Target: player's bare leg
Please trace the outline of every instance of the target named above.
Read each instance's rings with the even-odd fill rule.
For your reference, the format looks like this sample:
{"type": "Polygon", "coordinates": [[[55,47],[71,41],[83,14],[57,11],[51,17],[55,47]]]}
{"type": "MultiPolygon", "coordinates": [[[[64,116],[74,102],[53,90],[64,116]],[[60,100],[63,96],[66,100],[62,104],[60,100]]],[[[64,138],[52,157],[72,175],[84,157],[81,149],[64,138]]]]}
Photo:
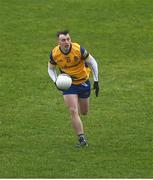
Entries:
{"type": "Polygon", "coordinates": [[[84,135],[83,125],[79,115],[78,106],[78,95],[72,94],[67,94],[69,95],[64,95],[64,99],[65,103],[67,106],[69,110],[71,117],[73,128],[74,128],[76,132],[79,137],[79,140],[81,144],[81,140],[83,144],[84,143],[83,145],[86,145],[87,144],[85,140],[84,135]]]}
{"type": "Polygon", "coordinates": [[[78,111],[78,96],[74,94],[69,94],[71,95],[64,95],[64,99],[65,103],[67,106],[69,110],[71,116],[72,124],[77,134],[82,134],[84,133],[83,129],[83,125],[80,118],[78,111]]]}

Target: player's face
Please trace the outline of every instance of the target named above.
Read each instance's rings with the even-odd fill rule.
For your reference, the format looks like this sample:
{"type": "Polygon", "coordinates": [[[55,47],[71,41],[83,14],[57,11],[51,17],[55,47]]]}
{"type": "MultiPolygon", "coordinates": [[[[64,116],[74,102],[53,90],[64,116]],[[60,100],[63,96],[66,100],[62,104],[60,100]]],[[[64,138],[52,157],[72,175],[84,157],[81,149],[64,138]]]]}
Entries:
{"type": "Polygon", "coordinates": [[[71,39],[69,34],[63,35],[65,34],[60,34],[59,39],[58,37],[58,42],[61,48],[61,49],[68,50],[69,50],[71,42],[71,39]]]}

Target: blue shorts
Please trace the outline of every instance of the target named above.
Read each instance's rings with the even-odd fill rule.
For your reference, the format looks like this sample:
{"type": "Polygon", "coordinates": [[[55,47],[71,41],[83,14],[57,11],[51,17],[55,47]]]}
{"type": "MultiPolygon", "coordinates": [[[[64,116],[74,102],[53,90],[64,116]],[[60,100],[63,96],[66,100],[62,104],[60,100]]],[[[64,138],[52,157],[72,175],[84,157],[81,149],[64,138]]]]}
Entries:
{"type": "Polygon", "coordinates": [[[63,90],[63,95],[72,94],[77,94],[79,98],[88,98],[90,95],[90,85],[91,87],[90,82],[88,79],[87,81],[78,85],[76,85],[72,84],[70,88],[67,90],[63,90]]]}

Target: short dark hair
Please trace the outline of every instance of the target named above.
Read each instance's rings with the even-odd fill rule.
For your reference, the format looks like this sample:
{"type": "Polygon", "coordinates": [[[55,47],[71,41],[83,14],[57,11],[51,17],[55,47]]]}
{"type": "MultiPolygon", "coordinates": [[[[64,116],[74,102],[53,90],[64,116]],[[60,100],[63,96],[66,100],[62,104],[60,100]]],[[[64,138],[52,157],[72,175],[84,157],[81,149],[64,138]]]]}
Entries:
{"type": "Polygon", "coordinates": [[[56,35],[57,37],[57,38],[62,34],[66,35],[70,33],[69,32],[68,30],[63,30],[65,31],[58,31],[56,35]]]}

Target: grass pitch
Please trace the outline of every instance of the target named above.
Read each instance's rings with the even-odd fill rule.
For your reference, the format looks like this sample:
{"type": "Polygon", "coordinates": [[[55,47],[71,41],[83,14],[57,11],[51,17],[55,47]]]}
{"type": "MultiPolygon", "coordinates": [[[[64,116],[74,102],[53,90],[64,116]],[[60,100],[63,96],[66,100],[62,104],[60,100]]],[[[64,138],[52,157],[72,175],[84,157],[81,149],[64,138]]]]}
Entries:
{"type": "Polygon", "coordinates": [[[144,1],[140,0],[83,0],[57,0],[53,1],[35,0],[0,0],[0,89],[0,162],[0,177],[3,178],[153,178],[153,81],[153,1],[148,0],[144,1]],[[90,111],[87,117],[82,117],[89,143],[89,148],[78,150],[74,148],[76,137],[71,126],[69,114],[63,102],[63,98],[58,92],[49,78],[47,71],[47,65],[50,48],[53,48],[56,42],[55,37],[56,31],[69,28],[73,40],[79,43],[87,49],[95,58],[99,63],[100,94],[98,98],[91,94],[90,103],[90,111]]]}

